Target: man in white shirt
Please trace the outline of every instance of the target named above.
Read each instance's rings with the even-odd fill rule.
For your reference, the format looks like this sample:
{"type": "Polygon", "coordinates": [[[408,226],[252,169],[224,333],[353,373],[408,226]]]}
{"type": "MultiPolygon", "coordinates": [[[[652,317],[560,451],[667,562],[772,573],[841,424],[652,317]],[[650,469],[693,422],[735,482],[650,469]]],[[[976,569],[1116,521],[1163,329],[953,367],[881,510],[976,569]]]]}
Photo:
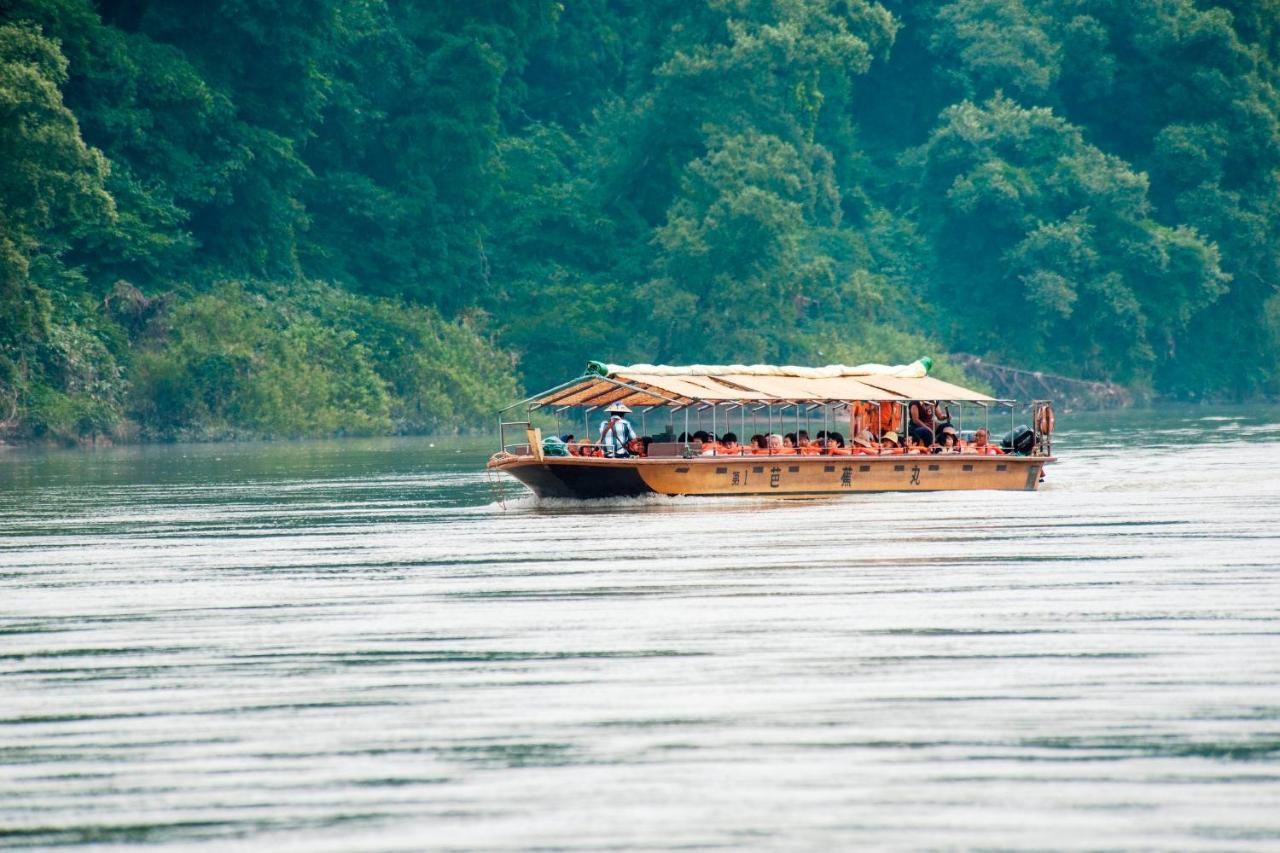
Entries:
{"type": "Polygon", "coordinates": [[[625,416],[632,411],[625,405],[621,403],[615,403],[607,407],[606,411],[610,416],[601,426],[600,444],[606,457],[617,458],[625,458],[631,455],[627,448],[628,442],[633,441],[636,437],[635,431],[625,416]]]}

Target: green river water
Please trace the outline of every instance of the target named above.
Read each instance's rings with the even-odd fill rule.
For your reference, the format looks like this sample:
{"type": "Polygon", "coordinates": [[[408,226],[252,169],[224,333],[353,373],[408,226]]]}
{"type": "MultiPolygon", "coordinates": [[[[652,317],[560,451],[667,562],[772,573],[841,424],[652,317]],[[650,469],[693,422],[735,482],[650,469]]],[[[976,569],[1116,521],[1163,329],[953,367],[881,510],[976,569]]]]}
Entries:
{"type": "Polygon", "coordinates": [[[1054,465],[1041,492],[864,495],[801,503],[709,498],[537,503],[508,483],[504,508],[496,504],[482,468],[494,440],[414,439],[0,452],[0,846],[120,845],[191,849],[353,850],[808,849],[894,848],[1278,850],[1280,839],[1280,413],[1275,407],[1060,416],[1054,465]]]}

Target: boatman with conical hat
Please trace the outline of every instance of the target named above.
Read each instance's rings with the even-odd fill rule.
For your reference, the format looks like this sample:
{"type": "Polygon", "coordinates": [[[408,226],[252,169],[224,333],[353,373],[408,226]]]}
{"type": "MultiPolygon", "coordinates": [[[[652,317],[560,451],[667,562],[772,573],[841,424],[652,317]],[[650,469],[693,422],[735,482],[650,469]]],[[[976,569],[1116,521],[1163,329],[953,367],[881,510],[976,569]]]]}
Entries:
{"type": "Polygon", "coordinates": [[[627,449],[627,444],[635,439],[636,435],[632,426],[626,419],[626,415],[632,411],[623,403],[614,403],[607,407],[608,419],[602,423],[601,429],[600,444],[606,457],[619,458],[627,457],[631,455],[627,449]]]}

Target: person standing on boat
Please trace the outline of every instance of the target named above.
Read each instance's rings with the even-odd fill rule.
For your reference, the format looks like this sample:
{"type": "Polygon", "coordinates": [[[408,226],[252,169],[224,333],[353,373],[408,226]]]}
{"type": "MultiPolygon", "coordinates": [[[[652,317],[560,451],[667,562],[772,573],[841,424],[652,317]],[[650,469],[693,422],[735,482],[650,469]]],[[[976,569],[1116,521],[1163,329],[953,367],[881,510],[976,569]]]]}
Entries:
{"type": "Polygon", "coordinates": [[[603,449],[606,457],[615,458],[624,458],[632,455],[628,449],[628,443],[636,439],[635,431],[625,416],[632,411],[625,404],[615,403],[606,408],[609,418],[601,425],[601,434],[599,443],[603,449]]]}

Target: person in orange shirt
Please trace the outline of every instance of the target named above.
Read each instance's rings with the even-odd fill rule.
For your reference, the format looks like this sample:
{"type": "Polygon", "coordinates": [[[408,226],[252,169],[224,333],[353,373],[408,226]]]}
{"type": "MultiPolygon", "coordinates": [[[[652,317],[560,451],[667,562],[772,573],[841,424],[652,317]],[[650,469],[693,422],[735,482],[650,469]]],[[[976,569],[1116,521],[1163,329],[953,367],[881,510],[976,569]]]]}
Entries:
{"type": "Polygon", "coordinates": [[[873,404],[864,402],[852,402],[849,407],[851,431],[851,435],[855,436],[870,429],[873,423],[874,408],[873,404]]]}
{"type": "Polygon", "coordinates": [[[879,408],[879,431],[882,436],[887,432],[896,432],[899,428],[901,424],[901,409],[898,404],[885,402],[877,404],[879,408]]]}
{"type": "Polygon", "coordinates": [[[721,444],[718,453],[721,455],[741,455],[743,450],[735,433],[731,432],[726,432],[721,438],[721,444]]]}

